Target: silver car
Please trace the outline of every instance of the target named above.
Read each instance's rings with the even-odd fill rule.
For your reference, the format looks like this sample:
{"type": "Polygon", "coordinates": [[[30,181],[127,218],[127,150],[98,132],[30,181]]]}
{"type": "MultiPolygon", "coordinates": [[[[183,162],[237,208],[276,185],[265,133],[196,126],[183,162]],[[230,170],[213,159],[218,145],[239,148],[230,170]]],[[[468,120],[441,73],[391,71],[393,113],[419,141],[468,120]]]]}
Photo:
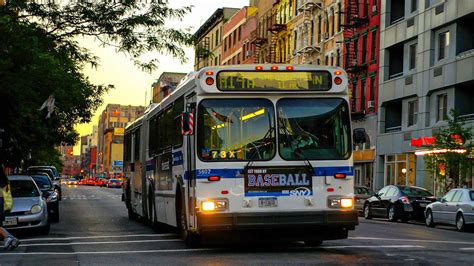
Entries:
{"type": "Polygon", "coordinates": [[[425,222],[427,226],[432,227],[438,224],[446,224],[455,225],[458,231],[464,231],[468,225],[474,226],[474,189],[463,189],[459,188],[450,190],[441,200],[430,204],[426,207],[425,214],[425,222]]]}
{"type": "Polygon", "coordinates": [[[46,200],[43,198],[42,193],[34,181],[31,176],[16,175],[7,177],[9,178],[13,200],[13,208],[10,213],[6,213],[4,223],[3,221],[3,226],[8,229],[34,229],[39,231],[44,234],[48,234],[50,229],[50,225],[48,221],[48,213],[46,200]]]}

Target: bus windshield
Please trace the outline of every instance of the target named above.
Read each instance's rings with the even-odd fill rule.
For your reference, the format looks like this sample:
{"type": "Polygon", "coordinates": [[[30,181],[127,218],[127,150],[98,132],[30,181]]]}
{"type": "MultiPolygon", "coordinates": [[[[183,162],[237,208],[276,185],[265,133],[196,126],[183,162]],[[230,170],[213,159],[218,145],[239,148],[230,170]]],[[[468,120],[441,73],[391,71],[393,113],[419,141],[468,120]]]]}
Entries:
{"type": "Polygon", "coordinates": [[[198,113],[198,142],[197,144],[199,157],[205,161],[233,161],[256,160],[269,160],[274,157],[276,148],[275,141],[274,109],[272,104],[269,100],[263,99],[206,99],[199,104],[198,113]]]}
{"type": "Polygon", "coordinates": [[[343,99],[331,98],[305,99],[286,98],[281,100],[277,103],[277,107],[279,128],[279,145],[280,155],[283,159],[290,160],[299,160],[303,159],[314,160],[340,160],[349,158],[351,151],[351,144],[349,113],[347,105],[343,99]]]}

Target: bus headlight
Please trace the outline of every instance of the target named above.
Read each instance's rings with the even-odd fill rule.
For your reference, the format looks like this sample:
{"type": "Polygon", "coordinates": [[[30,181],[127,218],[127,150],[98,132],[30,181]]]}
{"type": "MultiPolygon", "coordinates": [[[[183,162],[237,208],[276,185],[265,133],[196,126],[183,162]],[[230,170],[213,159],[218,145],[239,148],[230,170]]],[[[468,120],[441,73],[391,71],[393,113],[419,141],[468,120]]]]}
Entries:
{"type": "Polygon", "coordinates": [[[351,198],[343,198],[340,200],[340,204],[342,208],[352,208],[353,206],[353,199],[351,198]]]}
{"type": "Polygon", "coordinates": [[[339,197],[335,196],[337,197],[332,197],[328,198],[328,207],[333,208],[352,208],[354,203],[352,198],[345,198],[339,197]]]}
{"type": "Polygon", "coordinates": [[[226,199],[211,199],[209,200],[203,201],[201,204],[201,210],[205,212],[222,211],[228,210],[227,209],[227,207],[228,203],[226,199]]]}

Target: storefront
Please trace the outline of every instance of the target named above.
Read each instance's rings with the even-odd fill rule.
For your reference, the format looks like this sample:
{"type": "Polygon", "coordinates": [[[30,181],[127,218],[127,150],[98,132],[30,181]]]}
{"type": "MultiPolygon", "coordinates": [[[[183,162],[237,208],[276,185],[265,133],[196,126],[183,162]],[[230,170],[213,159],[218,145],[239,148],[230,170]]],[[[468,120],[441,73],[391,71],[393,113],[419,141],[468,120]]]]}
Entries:
{"type": "Polygon", "coordinates": [[[399,185],[416,186],[416,158],[414,153],[405,153],[402,154],[385,155],[385,177],[384,177],[386,185],[399,185]]]}

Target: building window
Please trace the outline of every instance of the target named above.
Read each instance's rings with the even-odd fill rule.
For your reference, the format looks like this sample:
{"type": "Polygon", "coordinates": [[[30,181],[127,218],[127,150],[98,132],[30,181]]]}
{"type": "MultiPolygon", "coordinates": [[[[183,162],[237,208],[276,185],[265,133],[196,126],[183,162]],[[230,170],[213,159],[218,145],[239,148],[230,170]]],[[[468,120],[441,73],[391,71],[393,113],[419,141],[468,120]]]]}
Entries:
{"type": "Polygon", "coordinates": [[[321,16],[318,16],[318,43],[321,42],[322,32],[322,20],[321,16]]]}
{"type": "Polygon", "coordinates": [[[365,111],[366,107],[365,101],[366,97],[366,79],[364,78],[365,79],[361,79],[361,90],[360,105],[360,109],[365,111]]]}
{"type": "Polygon", "coordinates": [[[367,40],[368,36],[366,35],[363,36],[362,50],[362,54],[361,63],[364,64],[365,64],[367,59],[366,60],[367,56],[367,40]]]}
{"type": "Polygon", "coordinates": [[[368,0],[364,0],[363,3],[364,7],[363,5],[363,10],[364,14],[363,12],[363,17],[368,17],[368,0]]]}
{"type": "Polygon", "coordinates": [[[346,42],[345,45],[345,67],[348,67],[350,62],[350,54],[349,56],[350,52],[350,42],[346,42]]]}
{"type": "Polygon", "coordinates": [[[331,8],[331,36],[335,34],[335,14],[334,9],[331,8]]]}
{"type": "Polygon", "coordinates": [[[241,26],[239,26],[238,31],[238,41],[242,40],[241,39],[241,26]]]}
{"type": "Polygon", "coordinates": [[[224,42],[224,52],[227,51],[227,39],[225,39],[224,42]]]}
{"type": "Polygon", "coordinates": [[[409,70],[411,70],[415,68],[416,66],[416,55],[417,43],[416,43],[409,45],[409,70]]]}
{"type": "Polygon", "coordinates": [[[417,9],[418,0],[411,0],[411,4],[410,9],[411,13],[415,12],[417,9]]]}
{"type": "Polygon", "coordinates": [[[237,40],[237,35],[235,31],[233,33],[233,46],[235,47],[237,40]]]}
{"type": "Polygon", "coordinates": [[[341,31],[342,19],[342,11],[343,13],[342,9],[341,4],[340,2],[337,3],[338,9],[338,32],[341,31]]]}
{"type": "Polygon", "coordinates": [[[447,120],[447,94],[442,94],[437,96],[437,121],[442,121],[447,120]]]}
{"type": "Polygon", "coordinates": [[[336,66],[340,66],[340,49],[338,49],[340,48],[336,49],[336,66]]]}
{"type": "Polygon", "coordinates": [[[415,100],[408,102],[408,126],[412,126],[416,124],[417,122],[418,103],[418,100],[415,100]]]}
{"type": "Polygon", "coordinates": [[[372,35],[371,52],[372,52],[371,57],[371,61],[375,61],[376,59],[377,48],[376,50],[377,43],[377,39],[376,33],[375,29],[373,32],[372,30],[372,35]]]}
{"type": "Polygon", "coordinates": [[[216,46],[218,46],[219,42],[219,29],[216,30],[215,47],[216,46]]]}
{"type": "Polygon", "coordinates": [[[314,22],[315,21],[311,20],[310,29],[310,45],[313,45],[314,43],[314,22]]]}
{"type": "Polygon", "coordinates": [[[353,112],[356,110],[356,101],[358,100],[357,95],[357,79],[353,79],[355,80],[352,80],[352,95],[351,108],[353,112]]]}
{"type": "Polygon", "coordinates": [[[441,33],[438,36],[438,60],[441,60],[447,57],[448,55],[448,50],[450,42],[449,37],[450,39],[450,32],[448,31],[441,33]]]}
{"type": "Polygon", "coordinates": [[[407,185],[411,186],[415,185],[416,181],[415,174],[416,159],[414,153],[406,153],[408,154],[386,155],[385,159],[385,163],[386,181],[385,185],[407,185]]]}
{"type": "Polygon", "coordinates": [[[404,19],[405,5],[405,1],[395,0],[389,0],[390,2],[390,11],[391,9],[390,16],[390,25],[394,24],[404,19]]]}
{"type": "Polygon", "coordinates": [[[298,37],[296,29],[294,32],[293,47],[294,51],[293,54],[296,54],[296,51],[298,51],[297,42],[298,40],[297,39],[298,37]]]}
{"type": "Polygon", "coordinates": [[[326,54],[325,59],[324,65],[327,66],[328,64],[328,54],[327,56],[326,54]]]}
{"type": "Polygon", "coordinates": [[[357,38],[353,40],[354,44],[353,42],[354,51],[353,49],[354,56],[354,60],[353,62],[355,65],[359,65],[360,64],[358,58],[358,41],[359,39],[357,38]]]}
{"type": "Polygon", "coordinates": [[[377,4],[378,0],[373,0],[372,7],[372,14],[376,13],[378,9],[377,4]]]}
{"type": "Polygon", "coordinates": [[[370,100],[373,101],[375,100],[375,76],[374,76],[370,78],[370,100]]]}

